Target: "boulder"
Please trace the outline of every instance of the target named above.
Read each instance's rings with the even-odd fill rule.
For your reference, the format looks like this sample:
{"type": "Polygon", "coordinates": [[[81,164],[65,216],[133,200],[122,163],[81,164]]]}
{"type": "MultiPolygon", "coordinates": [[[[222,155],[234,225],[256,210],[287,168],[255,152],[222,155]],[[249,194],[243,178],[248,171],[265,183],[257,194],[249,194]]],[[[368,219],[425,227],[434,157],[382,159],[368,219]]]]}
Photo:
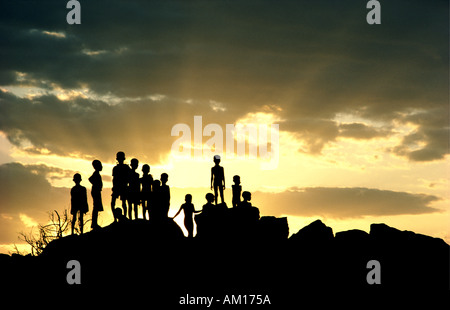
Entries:
{"type": "Polygon", "coordinates": [[[279,218],[272,216],[262,216],[259,222],[259,237],[263,240],[271,241],[286,240],[289,235],[289,229],[288,222],[286,217],[279,218]]]}
{"type": "Polygon", "coordinates": [[[241,207],[228,209],[218,205],[219,206],[210,207],[207,211],[195,216],[195,220],[197,225],[197,237],[200,239],[221,239],[244,240],[255,237],[257,233],[257,227],[260,215],[258,207],[241,207]]]}
{"type": "Polygon", "coordinates": [[[333,241],[334,235],[331,227],[326,226],[321,220],[317,220],[299,230],[297,233],[292,235],[289,240],[293,242],[314,245],[320,245],[327,244],[333,241]]]}
{"type": "Polygon", "coordinates": [[[340,244],[346,244],[359,245],[364,244],[368,242],[370,237],[368,233],[364,231],[356,229],[345,231],[344,231],[336,233],[335,237],[335,241],[340,244]]]}
{"type": "Polygon", "coordinates": [[[49,256],[59,256],[63,253],[67,257],[75,255],[79,257],[86,257],[102,253],[113,253],[121,251],[125,252],[137,248],[141,249],[151,245],[160,244],[178,241],[184,239],[184,235],[180,227],[171,219],[160,222],[148,221],[142,220],[126,221],[118,223],[113,223],[101,229],[88,232],[81,235],[70,235],[50,242],[41,255],[44,257],[49,256]]]}

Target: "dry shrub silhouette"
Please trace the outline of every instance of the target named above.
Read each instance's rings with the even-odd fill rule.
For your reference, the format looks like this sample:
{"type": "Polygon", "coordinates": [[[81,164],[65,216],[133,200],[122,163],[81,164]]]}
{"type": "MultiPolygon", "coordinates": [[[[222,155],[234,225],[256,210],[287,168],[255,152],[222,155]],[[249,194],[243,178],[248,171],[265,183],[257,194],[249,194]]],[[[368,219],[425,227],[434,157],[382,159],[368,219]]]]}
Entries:
{"type": "MultiPolygon", "coordinates": [[[[31,255],[36,256],[40,255],[44,249],[51,241],[62,238],[70,233],[71,223],[71,217],[70,217],[67,209],[65,209],[61,215],[58,211],[54,210],[52,212],[48,212],[49,216],[49,222],[46,224],[39,224],[37,228],[38,228],[38,234],[33,233],[33,230],[29,233],[20,232],[19,239],[28,243],[31,247],[31,255]]],[[[80,234],[79,227],[75,226],[75,233],[80,234]]],[[[82,225],[86,225],[92,219],[86,219],[82,225]]]]}

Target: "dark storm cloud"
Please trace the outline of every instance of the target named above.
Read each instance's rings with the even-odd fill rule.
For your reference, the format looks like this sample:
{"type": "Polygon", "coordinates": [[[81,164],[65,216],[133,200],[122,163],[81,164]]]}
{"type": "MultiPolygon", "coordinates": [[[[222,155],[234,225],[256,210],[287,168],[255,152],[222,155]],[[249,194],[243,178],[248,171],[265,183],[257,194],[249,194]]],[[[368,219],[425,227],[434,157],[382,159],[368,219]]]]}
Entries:
{"type": "MultiPolygon", "coordinates": [[[[339,113],[353,114],[371,120],[381,120],[390,125],[393,121],[418,124],[417,138],[426,146],[420,149],[409,148],[406,141],[392,152],[416,161],[441,160],[448,152],[447,117],[436,127],[408,117],[411,110],[422,109],[429,118],[448,114],[448,3],[444,1],[423,2],[417,1],[392,1],[382,4],[382,26],[368,26],[365,20],[366,10],[364,2],[356,1],[192,1],[134,1],[82,2],[82,24],[69,26],[65,21],[66,10],[64,1],[10,1],[0,4],[0,36],[2,43],[0,54],[0,85],[33,85],[50,90],[55,87],[70,88],[86,87],[97,94],[107,94],[121,98],[144,98],[149,95],[162,94],[168,96],[163,109],[151,104],[144,106],[142,102],[101,110],[96,106],[97,115],[87,126],[98,126],[101,133],[117,133],[114,137],[125,140],[121,133],[99,120],[102,113],[117,115],[116,121],[130,124],[143,118],[131,119],[130,115],[143,109],[151,115],[150,119],[161,126],[152,130],[169,132],[174,123],[172,110],[187,123],[198,110],[216,124],[223,122],[223,114],[209,114],[205,104],[195,104],[189,108],[180,108],[179,102],[189,99],[203,103],[213,100],[224,103],[227,107],[226,122],[231,123],[248,112],[257,112],[267,105],[278,105],[282,110],[278,114],[287,121],[280,123],[280,129],[292,131],[306,142],[307,152],[319,154],[324,146],[341,135],[358,139],[369,139],[385,133],[364,127],[340,127],[333,118],[339,113]],[[120,108],[129,113],[126,120],[117,114],[120,108]],[[16,72],[27,73],[20,79],[16,72]]],[[[28,139],[37,148],[46,147],[58,153],[86,152],[87,147],[68,148],[63,143],[58,150],[50,133],[40,141],[24,128],[11,125],[8,133],[10,140],[28,139]]],[[[80,115],[77,109],[67,109],[65,102],[59,113],[71,113],[73,121],[80,115]]],[[[154,141],[155,152],[167,151],[167,141],[154,141]]],[[[54,98],[49,96],[39,98],[45,100],[58,104],[54,98]]],[[[112,138],[98,134],[99,143],[112,138]]],[[[68,130],[53,130],[56,136],[64,134],[68,130]]],[[[96,100],[87,100],[81,103],[89,107],[96,100]]]]}
{"type": "Polygon", "coordinates": [[[283,122],[283,129],[286,130],[295,132],[297,137],[303,140],[306,144],[307,150],[301,150],[315,154],[319,154],[326,143],[330,141],[334,141],[338,135],[338,127],[336,122],[329,120],[325,119],[309,118],[301,118],[297,119],[291,118],[291,119],[283,122]]]}
{"type": "Polygon", "coordinates": [[[13,243],[18,241],[19,232],[29,232],[31,228],[21,219],[25,216],[35,222],[42,223],[48,219],[48,212],[55,209],[59,210],[68,209],[70,204],[70,190],[66,188],[58,188],[54,187],[47,181],[46,177],[53,178],[64,177],[74,173],[73,171],[47,166],[42,164],[36,165],[23,165],[19,163],[7,163],[0,166],[0,244],[13,243]]]}
{"type": "Polygon", "coordinates": [[[377,128],[373,127],[360,123],[352,123],[348,124],[341,124],[339,127],[340,132],[340,136],[353,138],[358,140],[363,139],[370,139],[378,137],[384,137],[388,136],[390,132],[391,132],[389,128],[377,128]]]}
{"type": "Polygon", "coordinates": [[[271,193],[257,192],[253,193],[252,197],[255,202],[260,201],[261,208],[265,213],[278,215],[283,214],[298,216],[321,216],[337,218],[345,218],[367,216],[385,216],[405,214],[423,214],[427,213],[440,212],[440,210],[429,206],[432,203],[441,199],[436,196],[424,194],[415,194],[370,188],[331,188],[317,187],[315,188],[295,188],[279,193],[271,193]]]}
{"type": "Polygon", "coordinates": [[[33,218],[46,219],[46,212],[56,207],[61,209],[68,207],[70,200],[69,189],[55,188],[45,179],[47,174],[52,173],[65,174],[66,171],[58,168],[48,167],[44,165],[23,165],[19,163],[9,163],[0,165],[0,195],[1,199],[0,214],[15,216],[21,213],[25,214],[33,218]]]}
{"type": "Polygon", "coordinates": [[[449,125],[448,112],[443,109],[431,109],[427,111],[421,111],[405,118],[403,122],[415,124],[419,126],[416,131],[408,135],[403,139],[402,144],[394,148],[393,152],[399,155],[407,156],[411,161],[428,161],[445,158],[443,156],[449,152],[449,125]],[[421,148],[417,147],[421,143],[426,144],[421,148]]]}
{"type": "Polygon", "coordinates": [[[110,105],[100,100],[94,100],[78,98],[73,100],[62,101],[53,95],[38,96],[31,99],[18,97],[8,92],[0,91],[0,130],[6,133],[10,142],[28,152],[34,154],[42,154],[49,153],[65,156],[77,155],[89,159],[97,158],[103,161],[114,161],[115,155],[118,150],[123,150],[131,156],[136,156],[143,161],[149,161],[153,164],[159,162],[162,156],[170,152],[173,141],[178,137],[171,137],[172,126],[177,123],[186,123],[193,129],[193,115],[202,115],[204,124],[211,123],[216,120],[216,116],[220,114],[221,126],[232,122],[247,109],[226,108],[226,112],[217,112],[212,109],[209,102],[197,102],[189,103],[179,100],[142,98],[110,105]]]}

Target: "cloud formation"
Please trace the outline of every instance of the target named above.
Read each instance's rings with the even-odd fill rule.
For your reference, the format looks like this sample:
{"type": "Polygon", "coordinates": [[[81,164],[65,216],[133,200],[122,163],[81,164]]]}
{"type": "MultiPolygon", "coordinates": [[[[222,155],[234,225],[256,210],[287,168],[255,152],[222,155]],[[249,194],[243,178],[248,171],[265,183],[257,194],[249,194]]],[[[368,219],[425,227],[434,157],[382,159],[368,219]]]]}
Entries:
{"type": "Polygon", "coordinates": [[[303,216],[319,216],[337,218],[347,218],[367,216],[385,216],[407,214],[423,214],[443,211],[429,206],[429,205],[441,199],[437,196],[424,194],[415,194],[370,188],[339,188],[311,187],[309,188],[295,188],[279,193],[275,193],[255,192],[252,196],[253,200],[261,202],[261,209],[267,214],[303,216]]]}
{"type": "Polygon", "coordinates": [[[110,158],[117,150],[118,145],[135,153],[145,153],[149,160],[157,161],[170,150],[170,127],[179,122],[189,123],[195,114],[202,115],[207,123],[233,123],[250,112],[258,112],[269,106],[276,106],[281,130],[290,131],[305,143],[304,153],[319,154],[326,145],[341,136],[360,140],[390,136],[395,124],[411,124],[417,127],[416,131],[406,136],[402,143],[389,151],[413,161],[442,160],[448,153],[448,51],[447,20],[448,4],[443,1],[428,3],[414,1],[406,6],[402,1],[395,1],[383,6],[383,27],[370,27],[365,23],[365,6],[349,2],[331,3],[327,1],[241,1],[237,2],[217,1],[179,1],[125,2],[112,0],[106,5],[89,2],[82,4],[82,25],[70,26],[65,23],[66,7],[57,1],[40,1],[35,3],[16,1],[2,3],[0,7],[0,38],[4,43],[0,52],[0,86],[16,87],[13,93],[0,93],[0,130],[6,133],[13,144],[35,152],[48,151],[59,155],[80,154],[87,157],[110,158]],[[367,123],[341,124],[334,119],[338,113],[346,113],[365,119],[367,123]],[[37,92],[33,97],[19,96],[20,91],[27,92],[32,86],[37,92]],[[383,129],[370,127],[370,121],[384,122],[383,129]],[[221,102],[220,109],[210,102],[221,102]]]}
{"type": "Polygon", "coordinates": [[[359,140],[370,139],[380,137],[387,137],[390,133],[392,131],[387,128],[378,128],[364,124],[360,123],[350,123],[348,124],[341,124],[339,127],[339,135],[342,137],[346,137],[353,138],[359,140]]]}
{"type": "Polygon", "coordinates": [[[162,156],[167,155],[175,138],[171,136],[171,127],[178,123],[186,123],[193,129],[194,115],[202,115],[205,124],[212,123],[216,115],[220,114],[221,124],[232,123],[247,112],[245,107],[240,114],[236,108],[230,108],[225,111],[217,111],[207,102],[187,103],[183,101],[156,97],[148,98],[138,98],[112,105],[100,100],[87,99],[78,97],[71,100],[61,100],[54,95],[46,95],[30,98],[20,98],[9,92],[0,91],[0,130],[6,133],[9,140],[12,144],[21,148],[27,152],[35,154],[44,154],[49,153],[64,156],[76,156],[90,159],[97,158],[103,161],[113,161],[116,151],[125,150],[133,156],[137,156],[143,161],[159,162],[162,156]]]}
{"type": "Polygon", "coordinates": [[[50,167],[43,165],[23,165],[19,163],[7,163],[0,166],[0,194],[1,200],[0,213],[9,215],[23,213],[32,217],[42,218],[50,208],[63,208],[68,206],[70,201],[67,196],[67,189],[63,189],[54,187],[46,180],[47,176],[54,177],[57,175],[64,177],[69,174],[73,175],[73,171],[68,171],[58,168],[50,167]]]}
{"type": "Polygon", "coordinates": [[[63,177],[72,172],[58,168],[41,165],[23,165],[19,163],[7,163],[0,166],[0,244],[18,242],[18,232],[29,232],[32,224],[37,222],[42,223],[48,219],[47,213],[52,210],[62,210],[68,208],[70,204],[70,191],[66,188],[58,188],[54,187],[47,181],[47,177],[53,178],[63,177]]]}

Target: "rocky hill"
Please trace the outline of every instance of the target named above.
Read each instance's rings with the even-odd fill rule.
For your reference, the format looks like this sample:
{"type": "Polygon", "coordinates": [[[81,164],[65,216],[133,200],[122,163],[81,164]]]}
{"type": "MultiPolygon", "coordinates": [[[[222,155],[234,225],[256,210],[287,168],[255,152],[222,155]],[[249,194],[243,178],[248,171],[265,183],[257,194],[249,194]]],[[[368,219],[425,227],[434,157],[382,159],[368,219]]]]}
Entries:
{"type": "Polygon", "coordinates": [[[285,296],[287,292],[303,290],[376,289],[449,289],[449,246],[443,240],[406,231],[401,231],[383,224],[371,224],[370,233],[358,230],[351,230],[334,234],[332,229],[317,219],[288,238],[289,230],[286,218],[260,217],[258,208],[239,209],[216,208],[196,216],[198,235],[191,239],[186,238],[177,224],[170,219],[161,223],[139,220],[114,223],[104,228],[81,235],[69,236],[51,242],[39,257],[0,255],[1,282],[11,287],[23,285],[24,280],[28,285],[71,290],[82,288],[92,289],[101,288],[118,292],[130,290],[147,294],[153,298],[168,298],[185,294],[202,294],[223,292],[266,293],[272,296],[285,296]],[[81,268],[81,285],[69,285],[66,278],[71,269],[66,266],[70,260],[79,261],[81,268]],[[371,270],[367,265],[372,259],[380,263],[380,284],[369,284],[366,277],[371,270]]]}

